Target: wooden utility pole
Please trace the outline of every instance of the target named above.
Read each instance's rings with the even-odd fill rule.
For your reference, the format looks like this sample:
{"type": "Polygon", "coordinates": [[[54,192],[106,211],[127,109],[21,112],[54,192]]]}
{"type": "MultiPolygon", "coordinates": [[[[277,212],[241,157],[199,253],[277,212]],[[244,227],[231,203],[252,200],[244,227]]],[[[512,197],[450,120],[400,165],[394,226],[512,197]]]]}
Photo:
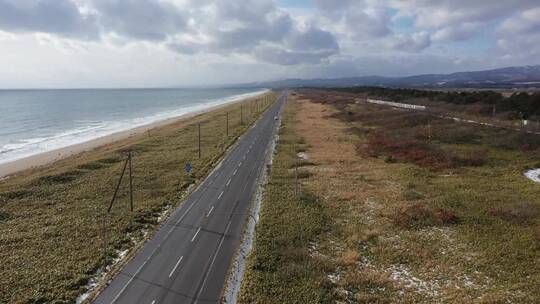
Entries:
{"type": "Polygon", "coordinates": [[[127,158],[122,171],[116,187],[112,198],[109,205],[107,212],[110,212],[112,208],[114,202],[116,198],[119,188],[121,184],[122,179],[125,173],[128,163],[129,161],[130,163],[130,158],[128,155],[128,158],[127,158]]]}
{"type": "Polygon", "coordinates": [[[293,144],[294,163],[295,167],[295,196],[298,196],[298,166],[296,148],[296,138],[295,141],[293,144]]]}
{"type": "Polygon", "coordinates": [[[201,156],[201,123],[198,123],[198,157],[200,160],[201,156]]]}
{"type": "Polygon", "coordinates": [[[129,182],[130,200],[130,209],[132,213],[134,209],[133,206],[133,195],[132,176],[132,155],[131,151],[128,152],[129,166],[129,182]]]}
{"type": "Polygon", "coordinates": [[[102,224],[102,243],[103,249],[102,247],[103,253],[103,259],[106,260],[108,243],[106,233],[106,221],[108,213],[104,213],[103,215],[102,224]]]}

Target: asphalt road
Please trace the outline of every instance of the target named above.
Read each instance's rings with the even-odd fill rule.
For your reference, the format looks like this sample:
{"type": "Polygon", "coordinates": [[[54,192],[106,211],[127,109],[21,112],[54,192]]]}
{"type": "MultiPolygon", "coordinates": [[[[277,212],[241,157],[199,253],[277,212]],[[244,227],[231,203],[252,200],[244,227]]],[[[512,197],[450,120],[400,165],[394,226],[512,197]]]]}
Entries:
{"type": "Polygon", "coordinates": [[[152,304],[175,303],[219,303],[222,290],[227,277],[230,264],[240,244],[241,238],[256,187],[256,181],[263,169],[265,157],[278,121],[273,118],[279,115],[286,97],[284,93],[238,141],[221,163],[181,205],[171,215],[155,234],[97,297],[93,303],[137,303],[152,304]]]}

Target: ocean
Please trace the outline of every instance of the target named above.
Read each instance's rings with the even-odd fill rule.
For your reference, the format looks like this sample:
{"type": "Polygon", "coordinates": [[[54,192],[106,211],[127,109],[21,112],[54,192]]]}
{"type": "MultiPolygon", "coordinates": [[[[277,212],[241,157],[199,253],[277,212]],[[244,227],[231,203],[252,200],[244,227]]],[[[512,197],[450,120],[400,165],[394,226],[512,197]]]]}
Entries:
{"type": "Polygon", "coordinates": [[[201,110],[263,93],[267,90],[247,89],[78,89],[76,90],[0,90],[0,164],[9,162],[30,156],[84,142],[104,136],[201,110]]]}

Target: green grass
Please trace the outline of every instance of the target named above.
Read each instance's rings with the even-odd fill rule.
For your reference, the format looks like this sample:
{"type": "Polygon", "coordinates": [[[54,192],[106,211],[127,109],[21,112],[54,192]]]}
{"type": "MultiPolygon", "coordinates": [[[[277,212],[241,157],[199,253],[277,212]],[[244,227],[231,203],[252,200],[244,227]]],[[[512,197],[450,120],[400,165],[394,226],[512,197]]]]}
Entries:
{"type": "Polygon", "coordinates": [[[138,240],[142,239],[143,230],[151,231],[156,228],[158,216],[169,207],[178,205],[189,184],[204,177],[238,136],[243,133],[259,114],[249,110],[253,104],[244,103],[244,125],[240,125],[240,104],[235,104],[149,131],[144,134],[65,159],[53,165],[23,173],[0,182],[0,303],[72,303],[79,294],[85,291],[84,286],[97,270],[110,262],[115,256],[117,250],[133,248],[132,236],[138,240]],[[108,249],[104,257],[103,250],[102,225],[105,213],[126,158],[122,151],[133,150],[134,213],[129,212],[128,179],[124,178],[116,202],[107,218],[108,249]],[[202,159],[197,158],[197,125],[202,122],[202,159]],[[183,170],[185,162],[192,162],[194,168],[193,179],[187,177],[183,170]],[[225,135],[225,112],[229,112],[229,139],[225,135]]]}
{"type": "Polygon", "coordinates": [[[274,158],[270,176],[264,193],[260,219],[257,225],[253,252],[250,256],[243,281],[239,303],[319,303],[329,301],[328,290],[325,286],[325,263],[309,257],[309,244],[319,236],[329,225],[328,212],[318,197],[314,196],[302,189],[299,195],[295,197],[295,189],[294,185],[295,175],[293,170],[296,154],[294,150],[294,141],[298,139],[293,130],[293,119],[297,109],[294,103],[288,102],[285,108],[282,127],[279,134],[279,140],[274,158]]]}

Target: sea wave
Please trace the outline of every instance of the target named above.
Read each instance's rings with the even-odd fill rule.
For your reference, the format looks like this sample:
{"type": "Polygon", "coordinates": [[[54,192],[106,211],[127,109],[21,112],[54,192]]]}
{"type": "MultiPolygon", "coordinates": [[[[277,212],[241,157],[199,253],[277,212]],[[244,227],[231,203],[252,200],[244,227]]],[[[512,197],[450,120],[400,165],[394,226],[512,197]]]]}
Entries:
{"type": "Polygon", "coordinates": [[[225,97],[196,103],[170,111],[159,112],[151,115],[129,119],[114,121],[104,121],[100,122],[92,121],[77,121],[82,126],[69,130],[65,130],[54,134],[50,136],[22,139],[0,146],[0,164],[7,163],[35,155],[54,150],[68,147],[72,145],[79,144],[116,133],[121,132],[184,115],[204,110],[212,107],[221,105],[264,94],[269,91],[265,89],[258,91],[225,97]]]}

